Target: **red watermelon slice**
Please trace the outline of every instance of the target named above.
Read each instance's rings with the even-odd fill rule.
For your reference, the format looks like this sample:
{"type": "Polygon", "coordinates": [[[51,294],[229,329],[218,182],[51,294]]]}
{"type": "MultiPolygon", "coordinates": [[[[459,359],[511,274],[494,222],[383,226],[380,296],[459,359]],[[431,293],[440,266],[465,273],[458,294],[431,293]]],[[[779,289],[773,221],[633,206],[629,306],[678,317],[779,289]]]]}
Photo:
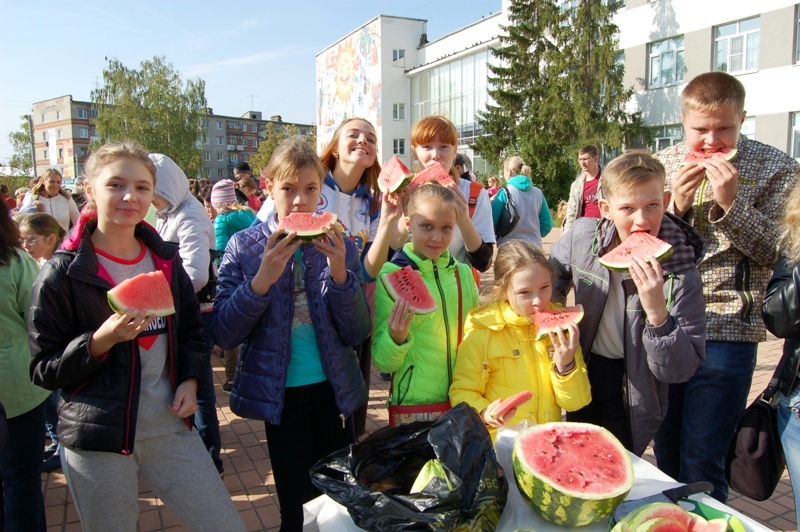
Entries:
{"type": "Polygon", "coordinates": [[[412,307],[416,314],[428,314],[439,308],[429,291],[422,278],[421,274],[410,266],[405,267],[380,277],[388,293],[393,300],[401,299],[405,301],[412,307]]]}
{"type": "Polygon", "coordinates": [[[497,406],[493,415],[497,418],[502,418],[513,409],[518,407],[531,400],[533,396],[533,392],[529,390],[524,390],[505,399],[497,406]]]}
{"type": "Polygon", "coordinates": [[[414,176],[414,172],[413,174],[395,154],[393,157],[383,165],[378,180],[379,189],[385,193],[395,194],[399,192],[409,184],[414,176]]]}
{"type": "Polygon", "coordinates": [[[566,330],[568,323],[579,323],[582,319],[584,315],[584,310],[581,304],[563,309],[539,311],[533,315],[533,323],[536,330],[537,341],[548,337],[550,332],[554,332],[558,330],[566,330]]]}
{"type": "Polygon", "coordinates": [[[276,231],[288,233],[294,231],[297,233],[297,237],[305,242],[324,236],[327,229],[337,222],[337,216],[335,213],[320,211],[316,211],[311,213],[305,212],[293,212],[280,220],[276,231]]]}
{"type": "Polygon", "coordinates": [[[670,244],[659,239],[644,231],[631,233],[626,240],[599,259],[600,264],[612,271],[623,272],[627,272],[631,264],[631,260],[633,256],[638,256],[643,258],[647,255],[652,255],[657,261],[662,262],[671,256],[673,252],[673,248],[670,244]]]}
{"type": "Polygon", "coordinates": [[[410,193],[415,188],[419,186],[430,182],[435,181],[444,186],[447,186],[454,183],[454,182],[451,176],[439,162],[434,162],[434,163],[415,175],[407,187],[407,193],[410,193]]]}
{"type": "Polygon", "coordinates": [[[683,166],[689,163],[701,163],[706,160],[714,158],[722,158],[730,161],[734,159],[737,153],[737,149],[730,149],[725,148],[712,152],[700,150],[693,150],[688,152],[681,166],[683,166]]]}
{"type": "Polygon", "coordinates": [[[120,283],[106,294],[112,310],[118,314],[124,314],[127,309],[143,310],[161,317],[170,315],[175,313],[174,302],[170,287],[162,271],[141,274],[120,283]]]}

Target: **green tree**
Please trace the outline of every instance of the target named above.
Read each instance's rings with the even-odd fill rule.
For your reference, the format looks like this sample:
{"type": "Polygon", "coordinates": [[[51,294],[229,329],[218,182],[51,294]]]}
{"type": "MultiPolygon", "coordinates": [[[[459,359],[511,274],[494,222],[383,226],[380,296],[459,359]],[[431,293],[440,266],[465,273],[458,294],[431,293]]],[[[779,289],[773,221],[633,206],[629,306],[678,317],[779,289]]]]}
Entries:
{"type": "Polygon", "coordinates": [[[510,25],[502,27],[499,46],[492,51],[495,61],[489,65],[491,102],[478,118],[489,135],[477,139],[474,148],[499,168],[506,157],[519,154],[532,168],[534,181],[542,188],[551,203],[568,195],[569,185],[577,173],[576,154],[580,146],[592,142],[607,151],[614,151],[643,133],[644,127],[640,116],[628,114],[624,109],[634,90],[623,86],[624,67],[615,61],[618,30],[611,20],[614,8],[593,0],[580,0],[574,9],[563,10],[551,0],[512,0],[509,10],[510,25]]]}
{"type": "Polygon", "coordinates": [[[31,149],[31,135],[29,118],[26,114],[20,117],[22,121],[20,127],[20,131],[13,132],[9,134],[9,141],[12,145],[13,153],[8,162],[8,166],[12,168],[16,172],[31,177],[33,176],[33,163],[31,149]]]}
{"type": "Polygon", "coordinates": [[[207,116],[207,105],[205,95],[205,82],[199,78],[183,81],[181,76],[163,56],[156,56],[151,60],[142,62],[138,70],[128,68],[116,59],[110,59],[103,73],[103,85],[90,94],[98,110],[97,131],[103,141],[133,140],[141,144],[147,150],[168,155],[181,167],[188,176],[198,176],[203,166],[202,151],[203,121],[207,116]]]}
{"type": "MultiPolygon", "coordinates": [[[[249,164],[252,170],[253,176],[260,176],[263,169],[267,167],[274,151],[284,140],[297,137],[299,133],[298,129],[294,124],[280,125],[273,122],[268,122],[265,128],[263,138],[259,144],[257,153],[250,157],[249,164]]],[[[302,138],[316,149],[316,129],[314,126],[307,136],[302,138]]]]}

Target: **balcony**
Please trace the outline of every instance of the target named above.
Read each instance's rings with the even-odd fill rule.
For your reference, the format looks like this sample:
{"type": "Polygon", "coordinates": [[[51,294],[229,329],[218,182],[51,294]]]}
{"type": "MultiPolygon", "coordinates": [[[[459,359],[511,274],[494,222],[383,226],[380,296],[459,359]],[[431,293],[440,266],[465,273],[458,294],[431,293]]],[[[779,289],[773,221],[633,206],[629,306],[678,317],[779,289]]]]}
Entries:
{"type": "Polygon", "coordinates": [[[244,145],[236,145],[236,150],[239,151],[243,151],[244,149],[244,145]]]}
{"type": "Polygon", "coordinates": [[[227,150],[230,151],[235,151],[236,149],[235,145],[233,145],[229,144],[228,146],[227,144],[227,150]]]}

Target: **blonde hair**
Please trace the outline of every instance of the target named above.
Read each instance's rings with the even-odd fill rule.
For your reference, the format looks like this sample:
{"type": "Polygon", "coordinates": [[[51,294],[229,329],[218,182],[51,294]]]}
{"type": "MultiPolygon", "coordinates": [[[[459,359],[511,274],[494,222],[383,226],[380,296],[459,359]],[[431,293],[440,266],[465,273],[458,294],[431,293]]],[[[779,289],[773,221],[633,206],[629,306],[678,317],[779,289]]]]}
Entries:
{"type": "Polygon", "coordinates": [[[135,160],[142,163],[151,175],[155,185],[156,179],[156,169],[155,165],[148,155],[147,151],[139,145],[132,142],[127,141],[108,144],[101,147],[91,155],[85,165],[84,173],[86,180],[93,182],[102,171],[103,168],[117,160],[126,158],[135,160]]]}
{"type": "Polygon", "coordinates": [[[58,247],[66,236],[66,232],[56,219],[51,215],[44,213],[28,214],[19,220],[19,224],[20,230],[27,228],[38,235],[44,237],[48,237],[52,234],[56,236],[55,247],[54,249],[58,247]]]}
{"type": "Polygon", "coordinates": [[[712,112],[724,107],[733,106],[741,113],[744,109],[745,97],[746,93],[743,84],[735,77],[723,72],[707,72],[692,79],[687,85],[681,94],[681,111],[683,115],[688,111],[696,111],[705,113],[712,112]]]}
{"type": "Polygon", "coordinates": [[[455,193],[437,182],[431,182],[418,186],[405,197],[402,204],[404,214],[409,218],[419,210],[421,204],[433,200],[437,200],[441,202],[446,206],[451,206],[457,213],[458,209],[458,205],[455,193]]]}
{"type": "Polygon", "coordinates": [[[521,174],[529,178],[531,177],[532,170],[530,166],[526,165],[523,165],[521,169],[521,174]]]}
{"type": "Polygon", "coordinates": [[[494,262],[494,280],[488,293],[485,306],[501,301],[507,301],[507,292],[511,276],[522,268],[533,266],[539,266],[545,268],[552,278],[553,274],[553,269],[542,249],[531,242],[519,239],[512,239],[500,246],[494,262]]]}
{"type": "Polygon", "coordinates": [[[265,179],[273,184],[279,181],[286,181],[293,182],[297,181],[300,171],[305,168],[312,168],[318,175],[321,183],[326,173],[325,168],[317,155],[307,142],[295,139],[287,139],[278,146],[273,153],[264,175],[265,179]]]}
{"type": "Polygon", "coordinates": [[[800,261],[800,183],[798,183],[791,192],[787,198],[783,223],[783,231],[781,236],[779,242],[785,253],[792,261],[796,262],[800,261]]]}
{"type": "MultiPolygon", "coordinates": [[[[456,150],[458,143],[458,133],[453,123],[443,116],[434,115],[426,117],[417,122],[412,128],[411,137],[412,151],[415,147],[431,142],[438,136],[441,141],[445,143],[453,146],[454,156],[455,162],[456,150]]],[[[457,181],[460,177],[453,164],[449,171],[450,175],[457,181]]]]}
{"type": "MultiPolygon", "coordinates": [[[[63,179],[62,174],[57,170],[53,168],[48,168],[36,182],[32,189],[32,193],[33,199],[37,199],[46,188],[46,181],[54,174],[63,179]]],[[[68,199],[71,197],[68,191],[61,187],[58,192],[61,195],[68,199]]]]}
{"type": "Polygon", "coordinates": [[[506,159],[504,163],[504,170],[511,170],[512,175],[522,175],[523,168],[525,165],[524,161],[521,157],[517,156],[513,156],[506,159]]]}
{"type": "Polygon", "coordinates": [[[603,197],[608,198],[624,190],[628,190],[655,179],[659,180],[663,188],[666,175],[664,165],[647,150],[630,150],[612,160],[602,172],[601,183],[603,190],[603,197]]]}
{"type": "Polygon", "coordinates": [[[487,185],[488,183],[491,187],[491,183],[494,182],[494,186],[499,186],[499,181],[497,176],[495,175],[490,175],[487,179],[487,185]]]}
{"type": "Polygon", "coordinates": [[[240,189],[244,187],[255,189],[258,192],[258,188],[254,179],[248,176],[249,177],[244,177],[238,180],[237,185],[240,189]]]}
{"type": "MultiPolygon", "coordinates": [[[[375,129],[371,122],[363,118],[355,117],[343,121],[336,129],[331,140],[323,150],[320,159],[324,167],[332,173],[335,169],[337,162],[337,158],[335,154],[340,140],[341,135],[348,123],[355,121],[361,121],[367,123],[375,133],[375,129]]],[[[379,208],[381,202],[376,200],[380,195],[380,191],[378,185],[378,178],[381,171],[381,167],[377,153],[377,145],[375,161],[372,166],[366,169],[362,175],[360,182],[366,184],[369,192],[373,199],[369,214],[371,214],[379,208]]]]}
{"type": "Polygon", "coordinates": [[[557,220],[563,223],[566,218],[568,206],[568,201],[561,200],[557,208],[556,215],[557,220]]]}

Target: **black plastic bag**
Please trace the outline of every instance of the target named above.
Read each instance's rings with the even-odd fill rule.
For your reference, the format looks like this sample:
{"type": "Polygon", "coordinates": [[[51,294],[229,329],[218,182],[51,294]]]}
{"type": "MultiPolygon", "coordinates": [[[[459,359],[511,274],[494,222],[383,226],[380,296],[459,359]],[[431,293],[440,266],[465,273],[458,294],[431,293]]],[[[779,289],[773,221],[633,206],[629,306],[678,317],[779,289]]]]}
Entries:
{"type": "Polygon", "coordinates": [[[363,441],[338,451],[319,461],[311,470],[311,480],[316,487],[346,508],[356,525],[369,531],[416,530],[434,530],[483,531],[495,529],[506,504],[509,483],[497,460],[491,438],[482,420],[472,408],[463,402],[434,422],[419,422],[380,429],[363,441]],[[409,491],[422,466],[431,458],[437,458],[445,466],[452,489],[448,490],[445,482],[432,481],[427,488],[438,487],[443,491],[426,489],[421,493],[410,495],[409,491]]]}

